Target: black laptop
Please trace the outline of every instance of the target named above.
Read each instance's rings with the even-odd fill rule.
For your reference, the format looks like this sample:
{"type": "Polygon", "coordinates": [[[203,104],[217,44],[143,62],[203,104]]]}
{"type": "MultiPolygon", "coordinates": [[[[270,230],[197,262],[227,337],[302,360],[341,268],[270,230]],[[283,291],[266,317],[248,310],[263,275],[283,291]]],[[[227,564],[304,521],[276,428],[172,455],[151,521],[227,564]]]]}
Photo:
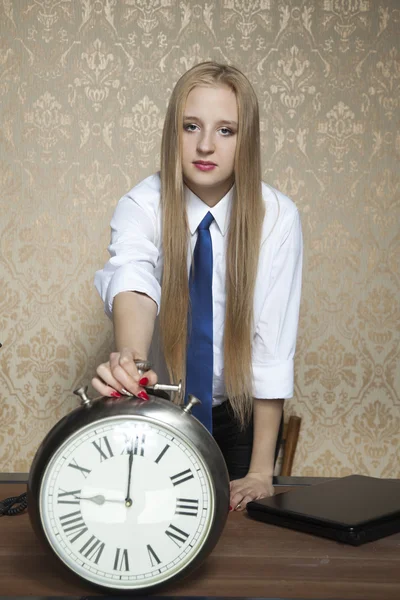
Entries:
{"type": "Polygon", "coordinates": [[[382,479],[359,475],[352,475],[347,477],[335,479],[313,485],[298,487],[272,497],[248,503],[247,510],[250,517],[268,523],[298,530],[320,536],[331,538],[337,541],[354,545],[358,545],[400,532],[400,479],[382,479]]]}

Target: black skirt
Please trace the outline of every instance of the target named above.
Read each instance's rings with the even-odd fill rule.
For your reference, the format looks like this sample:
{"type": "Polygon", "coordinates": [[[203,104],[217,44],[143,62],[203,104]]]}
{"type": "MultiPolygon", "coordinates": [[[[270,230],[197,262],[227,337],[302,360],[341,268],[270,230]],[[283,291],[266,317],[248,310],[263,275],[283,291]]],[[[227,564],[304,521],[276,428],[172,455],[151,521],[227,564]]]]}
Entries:
{"type": "MultiPolygon", "coordinates": [[[[229,474],[231,480],[242,478],[247,475],[250,465],[253,442],[253,420],[251,419],[247,427],[243,430],[240,429],[239,425],[235,419],[229,401],[225,401],[220,405],[213,408],[213,436],[221,450],[226,462],[229,474]]],[[[284,418],[282,413],[281,421],[276,445],[274,462],[276,462],[278,456],[282,438],[284,418]]]]}

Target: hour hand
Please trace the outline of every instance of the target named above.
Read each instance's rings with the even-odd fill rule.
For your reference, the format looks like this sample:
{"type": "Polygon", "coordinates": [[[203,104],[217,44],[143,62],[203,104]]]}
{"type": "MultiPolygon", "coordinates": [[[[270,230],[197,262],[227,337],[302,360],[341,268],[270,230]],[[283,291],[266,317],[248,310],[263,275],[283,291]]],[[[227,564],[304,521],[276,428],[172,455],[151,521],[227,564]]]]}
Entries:
{"type": "Polygon", "coordinates": [[[85,500],[93,502],[98,505],[100,506],[104,504],[105,502],[122,503],[124,502],[124,500],[110,499],[105,498],[103,495],[94,495],[96,496],[87,497],[75,496],[76,499],[81,500],[85,500]]]}

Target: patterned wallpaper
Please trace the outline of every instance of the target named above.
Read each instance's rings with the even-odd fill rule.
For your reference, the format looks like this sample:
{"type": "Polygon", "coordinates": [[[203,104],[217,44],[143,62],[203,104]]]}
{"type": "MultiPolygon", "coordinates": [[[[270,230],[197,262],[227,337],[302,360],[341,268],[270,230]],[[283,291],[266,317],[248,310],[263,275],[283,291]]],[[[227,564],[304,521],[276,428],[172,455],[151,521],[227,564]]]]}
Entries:
{"type": "Polygon", "coordinates": [[[0,471],[27,471],[37,446],[50,427],[77,403],[71,391],[91,379],[96,365],[106,358],[112,346],[112,331],[93,286],[94,272],[106,261],[110,217],[120,196],[141,179],[157,169],[163,117],[173,85],[184,71],[206,58],[232,63],[243,70],[255,86],[262,111],[263,179],[293,198],[301,211],[305,243],[304,287],[296,366],[295,398],[287,403],[287,413],[299,414],[303,420],[293,474],[341,476],[355,472],[385,477],[400,477],[399,320],[400,5],[398,0],[234,0],[213,1],[137,0],[0,0],[0,74],[0,340],[0,471]]]}

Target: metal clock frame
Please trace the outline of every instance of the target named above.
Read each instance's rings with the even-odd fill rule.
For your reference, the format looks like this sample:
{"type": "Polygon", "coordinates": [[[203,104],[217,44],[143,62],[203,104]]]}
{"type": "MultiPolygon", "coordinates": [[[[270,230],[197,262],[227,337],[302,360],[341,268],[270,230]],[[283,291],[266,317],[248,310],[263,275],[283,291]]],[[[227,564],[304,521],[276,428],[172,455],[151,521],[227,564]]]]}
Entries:
{"type": "Polygon", "coordinates": [[[92,402],[88,399],[58,422],[44,439],[35,456],[30,470],[28,484],[28,512],[33,528],[41,542],[48,547],[64,566],[87,584],[107,592],[114,591],[118,593],[141,594],[154,591],[186,576],[203,562],[215,546],[224,528],[229,509],[229,477],[223,456],[217,444],[206,428],[186,410],[165,399],[165,393],[153,391],[148,402],[132,397],[123,397],[117,400],[104,397],[92,402]],[[207,538],[198,552],[187,565],[161,582],[147,586],[119,588],[99,585],[79,575],[60,558],[48,540],[42,522],[40,503],[43,476],[53,456],[64,442],[88,425],[115,417],[133,418],[159,426],[170,431],[175,437],[180,438],[200,457],[205,466],[211,484],[214,507],[214,513],[207,538]]]}

